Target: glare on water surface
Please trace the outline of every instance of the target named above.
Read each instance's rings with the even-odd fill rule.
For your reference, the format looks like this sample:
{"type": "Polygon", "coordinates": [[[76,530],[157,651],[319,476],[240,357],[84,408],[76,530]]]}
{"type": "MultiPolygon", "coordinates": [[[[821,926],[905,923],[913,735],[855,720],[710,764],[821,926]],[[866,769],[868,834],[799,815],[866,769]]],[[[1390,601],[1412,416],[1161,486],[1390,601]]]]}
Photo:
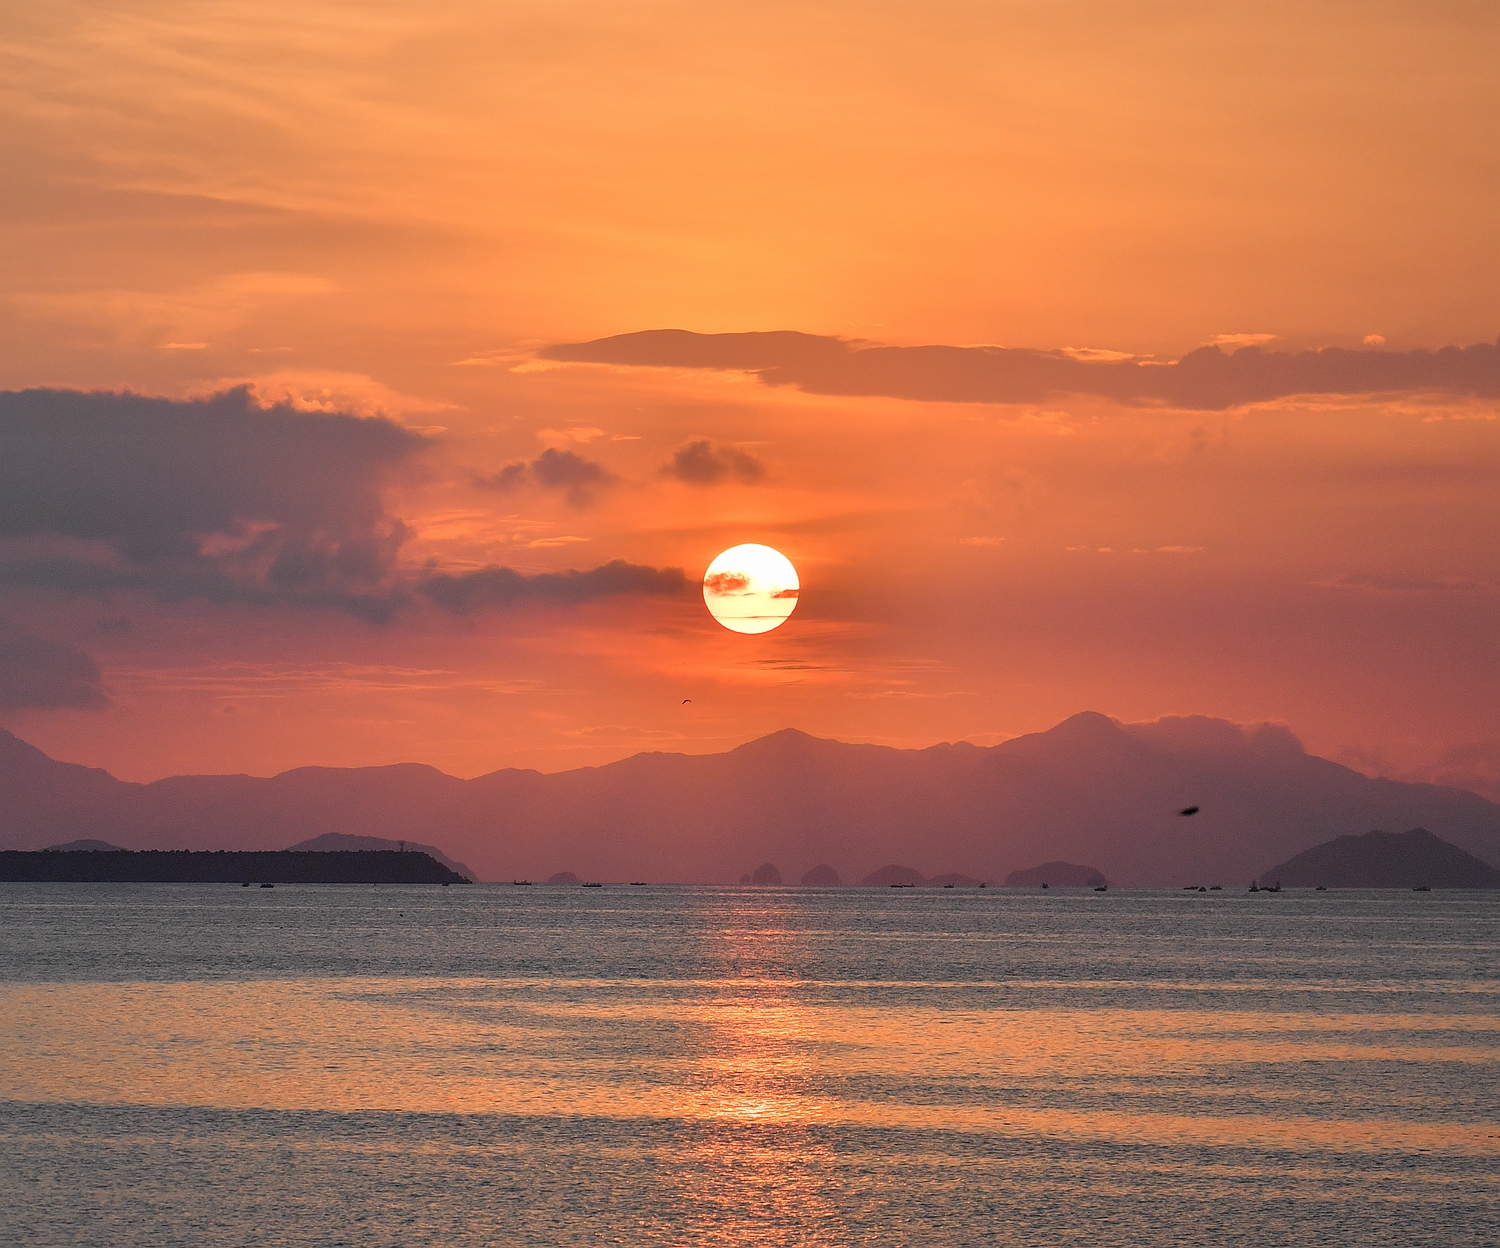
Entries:
{"type": "MultiPolygon", "coordinates": [[[[555,1243],[559,1225],[613,1226],[627,1242],[981,1243],[975,1206],[1002,1220],[1049,1210],[1057,1235],[1125,1200],[1135,1212],[1111,1242],[1146,1245],[1226,1208],[1261,1217],[1260,1193],[1310,1217],[1391,1191],[1453,1243],[1485,1243],[1500,1164],[1500,988],[1491,969],[1500,913],[1483,897],[1389,898],[1282,897],[1274,928],[1241,897],[1207,908],[1168,896],[780,890],[277,890],[274,898],[164,886],[153,892],[55,887],[49,905],[26,906],[7,893],[0,980],[0,1133],[21,1174],[66,1171],[74,1138],[80,1167],[125,1131],[140,1147],[113,1163],[148,1186],[165,1183],[185,1138],[243,1193],[276,1183],[281,1209],[299,1208],[296,1183],[274,1175],[259,1133],[342,1166],[388,1154],[457,1204],[414,1242],[478,1243],[500,1231],[489,1185],[502,1177],[529,1211],[502,1218],[507,1243],[555,1243]],[[1443,1220],[1465,1209],[1459,1234],[1443,1220]]],[[[154,1200],[215,1202],[185,1177],[154,1200]]],[[[1363,1243],[1401,1242],[1397,1227],[1366,1222],[1363,1243]]],[[[259,1215],[320,1227],[311,1193],[303,1212],[259,1215]]],[[[1231,1229],[1215,1242],[1265,1242],[1231,1229]]]]}

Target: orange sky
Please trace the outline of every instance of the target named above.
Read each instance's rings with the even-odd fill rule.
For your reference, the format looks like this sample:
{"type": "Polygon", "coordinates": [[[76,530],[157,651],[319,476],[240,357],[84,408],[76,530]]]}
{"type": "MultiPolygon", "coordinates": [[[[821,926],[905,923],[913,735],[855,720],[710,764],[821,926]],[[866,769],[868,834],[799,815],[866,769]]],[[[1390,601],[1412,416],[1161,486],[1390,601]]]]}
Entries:
{"type": "MultiPolygon", "coordinates": [[[[1500,15],[1491,4],[1255,3],[613,4],[142,1],[30,6],[1,41],[0,387],[127,390],[181,401],[248,383],[261,403],[396,422],[417,436],[334,487],[314,459],[235,442],[244,479],[223,520],[146,521],[212,451],[130,441],[82,476],[48,458],[48,489],[79,488],[83,502],[26,494],[0,517],[0,722],[52,753],[128,777],[423,760],[465,776],[512,764],[555,770],[648,749],[719,750],[780,727],[893,744],[1000,740],[1090,708],[1135,721],[1182,712],[1286,722],[1315,750],[1386,774],[1444,776],[1500,795],[1497,532],[1500,390],[1488,383],[1265,397],[1204,411],[1057,392],[1029,401],[943,402],[768,384],[741,370],[560,362],[537,357],[545,346],[670,327],[705,333],[786,330],[902,346],[987,344],[1169,362],[1205,344],[1400,353],[1497,341],[1500,15]],[[567,590],[531,580],[518,598],[466,573],[591,571],[617,560],[698,578],[715,553],[740,541],[773,544],[798,565],[803,596],[789,624],[760,638],[725,633],[693,592],[567,590]],[[240,557],[263,534],[299,534],[331,557],[316,594],[240,557]],[[98,664],[89,695],[55,697],[16,676],[41,640],[51,661],[98,664]],[[235,591],[205,591],[192,577],[234,562],[235,591]],[[364,541],[382,545],[369,574],[348,569],[364,541]],[[347,595],[396,604],[377,621],[347,595]]],[[[29,408],[0,437],[28,438],[29,408]]]]}

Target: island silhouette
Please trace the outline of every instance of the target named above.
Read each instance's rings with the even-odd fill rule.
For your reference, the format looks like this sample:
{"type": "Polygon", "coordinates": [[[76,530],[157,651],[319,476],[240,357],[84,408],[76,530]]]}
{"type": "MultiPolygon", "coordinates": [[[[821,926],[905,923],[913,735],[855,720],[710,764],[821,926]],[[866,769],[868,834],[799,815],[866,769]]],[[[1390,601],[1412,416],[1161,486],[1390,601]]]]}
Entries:
{"type": "Polygon", "coordinates": [[[264,883],[352,883],[450,884],[471,882],[425,853],[394,850],[338,851],[219,851],[88,849],[57,848],[39,851],[0,851],[0,882],[264,883]]]}
{"type": "Polygon", "coordinates": [[[1109,882],[1102,872],[1095,867],[1073,864],[1061,861],[1052,861],[1032,868],[1014,871],[1006,875],[1005,884],[1012,887],[1035,886],[1095,888],[1107,887],[1109,882]]]}
{"type": "Polygon", "coordinates": [[[1287,887],[1362,888],[1450,888],[1455,889],[1500,888],[1500,870],[1420,827],[1397,834],[1376,830],[1360,835],[1345,835],[1313,847],[1266,871],[1258,881],[1263,887],[1278,882],[1287,887]]]}

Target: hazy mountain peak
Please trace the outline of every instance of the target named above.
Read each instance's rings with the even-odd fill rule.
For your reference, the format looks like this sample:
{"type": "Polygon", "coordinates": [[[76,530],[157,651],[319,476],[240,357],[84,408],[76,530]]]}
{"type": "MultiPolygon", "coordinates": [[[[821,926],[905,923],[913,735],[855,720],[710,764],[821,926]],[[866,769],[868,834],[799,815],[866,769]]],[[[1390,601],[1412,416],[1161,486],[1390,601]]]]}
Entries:
{"type": "Polygon", "coordinates": [[[1116,754],[1121,746],[1133,746],[1138,749],[1140,744],[1124,731],[1118,721],[1097,712],[1087,711],[1073,715],[1047,730],[1023,735],[1001,743],[996,750],[1048,756],[1061,750],[1086,751],[1104,750],[1116,754]]]}
{"type": "Polygon", "coordinates": [[[1084,711],[1072,715],[1041,735],[1059,739],[1102,741],[1119,737],[1122,733],[1122,726],[1117,720],[1096,711],[1084,711]]]}
{"type": "Polygon", "coordinates": [[[745,743],[731,750],[730,754],[763,753],[769,754],[798,752],[829,743],[828,739],[816,737],[801,730],[788,727],[745,743]]]}

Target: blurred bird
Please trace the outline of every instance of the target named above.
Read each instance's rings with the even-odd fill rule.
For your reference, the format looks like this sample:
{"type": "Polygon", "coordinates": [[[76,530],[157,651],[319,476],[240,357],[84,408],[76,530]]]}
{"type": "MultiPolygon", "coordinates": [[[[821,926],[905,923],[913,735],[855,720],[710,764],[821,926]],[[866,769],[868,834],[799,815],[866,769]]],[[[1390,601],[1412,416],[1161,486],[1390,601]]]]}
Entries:
{"type": "Polygon", "coordinates": [[[693,700],[689,698],[684,698],[682,704],[687,704],[693,700]]]}
{"type": "Polygon", "coordinates": [[[1195,805],[1184,808],[1178,812],[1180,816],[1191,816],[1197,814],[1201,808],[1195,805]]]}

